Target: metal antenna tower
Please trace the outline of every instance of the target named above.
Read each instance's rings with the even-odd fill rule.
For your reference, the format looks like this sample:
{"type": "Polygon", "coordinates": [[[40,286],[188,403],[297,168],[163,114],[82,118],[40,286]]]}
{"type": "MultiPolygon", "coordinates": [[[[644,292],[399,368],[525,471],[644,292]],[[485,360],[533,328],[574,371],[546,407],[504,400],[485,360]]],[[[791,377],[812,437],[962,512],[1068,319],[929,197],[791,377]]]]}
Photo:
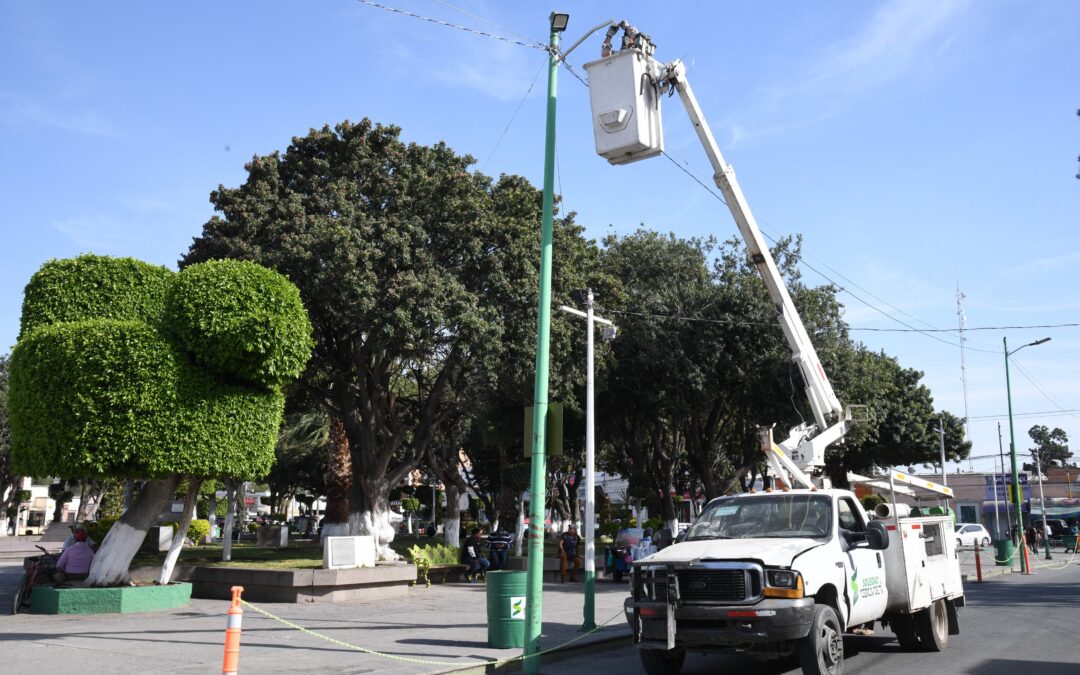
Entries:
{"type": "MultiPolygon", "coordinates": [[[[965,351],[965,340],[964,331],[966,319],[962,306],[962,302],[965,296],[960,289],[957,281],[956,295],[959,330],[960,353],[961,359],[961,378],[963,390],[964,408],[964,417],[965,437],[970,440],[971,439],[968,403],[968,396],[966,376],[965,351]]],[[[973,462],[969,457],[969,471],[973,471],[973,462]]]]}

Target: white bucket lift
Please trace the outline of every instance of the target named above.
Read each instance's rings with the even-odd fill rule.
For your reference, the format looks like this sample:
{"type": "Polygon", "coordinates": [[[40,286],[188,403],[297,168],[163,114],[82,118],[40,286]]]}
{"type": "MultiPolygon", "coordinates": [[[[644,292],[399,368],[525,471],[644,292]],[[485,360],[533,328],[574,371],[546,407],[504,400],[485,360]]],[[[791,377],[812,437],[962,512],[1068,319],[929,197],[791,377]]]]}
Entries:
{"type": "Polygon", "coordinates": [[[648,158],[662,153],[663,149],[660,96],[656,86],[661,70],[659,63],[637,49],[625,49],[584,65],[589,77],[589,87],[596,151],[613,165],[624,164],[648,158]]]}

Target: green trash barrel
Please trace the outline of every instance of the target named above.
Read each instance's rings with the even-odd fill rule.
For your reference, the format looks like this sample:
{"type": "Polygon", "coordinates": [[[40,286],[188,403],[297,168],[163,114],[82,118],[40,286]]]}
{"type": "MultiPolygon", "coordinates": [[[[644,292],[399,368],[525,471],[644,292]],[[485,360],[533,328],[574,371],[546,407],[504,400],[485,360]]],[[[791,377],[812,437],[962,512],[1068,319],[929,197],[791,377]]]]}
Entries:
{"type": "Polygon", "coordinates": [[[494,648],[519,648],[524,646],[524,631],[526,620],[526,571],[516,571],[502,570],[486,573],[488,645],[494,648]]]}
{"type": "Polygon", "coordinates": [[[1066,552],[1075,552],[1077,548],[1078,538],[1078,534],[1064,534],[1062,537],[1066,552]]]}
{"type": "Polygon", "coordinates": [[[998,566],[1012,566],[1014,562],[1014,554],[1015,548],[1012,539],[1002,539],[994,542],[995,556],[995,564],[998,566]]]}

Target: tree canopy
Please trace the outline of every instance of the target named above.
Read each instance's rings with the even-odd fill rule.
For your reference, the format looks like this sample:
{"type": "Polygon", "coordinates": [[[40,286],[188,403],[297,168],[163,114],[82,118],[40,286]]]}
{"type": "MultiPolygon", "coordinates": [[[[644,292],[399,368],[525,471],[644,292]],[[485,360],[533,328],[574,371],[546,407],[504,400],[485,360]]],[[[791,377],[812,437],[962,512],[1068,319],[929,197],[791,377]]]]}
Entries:
{"type": "Polygon", "coordinates": [[[23,331],[12,357],[11,411],[15,462],[24,475],[154,478],[168,475],[257,477],[269,469],[283,404],[281,384],[304,369],[310,329],[296,290],[277,274],[249,263],[221,263],[191,268],[180,274],[133,260],[88,256],[46,263],[30,282],[24,303],[23,331]],[[204,302],[210,295],[239,296],[232,304],[204,302]],[[277,328],[283,323],[292,325],[286,338],[277,328]],[[234,366],[228,369],[217,367],[232,355],[234,366]]]}
{"type": "Polygon", "coordinates": [[[1045,475],[1047,468],[1052,465],[1064,466],[1073,454],[1068,447],[1068,437],[1065,431],[1055,427],[1052,431],[1046,425],[1035,425],[1028,430],[1028,434],[1036,446],[1032,450],[1037,455],[1040,472],[1045,475]]]}

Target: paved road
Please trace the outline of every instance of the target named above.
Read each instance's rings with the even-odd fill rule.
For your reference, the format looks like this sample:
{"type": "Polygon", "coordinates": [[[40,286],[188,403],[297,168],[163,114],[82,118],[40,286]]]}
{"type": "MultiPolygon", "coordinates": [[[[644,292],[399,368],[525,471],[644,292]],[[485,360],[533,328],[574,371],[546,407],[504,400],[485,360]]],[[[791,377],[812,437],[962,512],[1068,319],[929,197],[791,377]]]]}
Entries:
{"type": "MultiPolygon", "coordinates": [[[[906,675],[913,673],[943,673],[983,675],[1077,675],[1080,670],[1080,562],[1079,556],[1073,565],[1061,570],[1041,569],[1033,576],[1010,575],[966,586],[968,605],[960,613],[960,635],[951,637],[947,650],[941,653],[902,653],[892,634],[879,626],[875,637],[845,637],[845,674],[906,675]]],[[[759,662],[739,656],[690,654],[683,671],[683,675],[708,675],[725,672],[771,675],[801,672],[797,667],[770,662],[759,662]]],[[[596,675],[597,668],[626,675],[643,672],[634,646],[620,646],[579,660],[559,663],[556,672],[567,675],[596,675]]]]}

